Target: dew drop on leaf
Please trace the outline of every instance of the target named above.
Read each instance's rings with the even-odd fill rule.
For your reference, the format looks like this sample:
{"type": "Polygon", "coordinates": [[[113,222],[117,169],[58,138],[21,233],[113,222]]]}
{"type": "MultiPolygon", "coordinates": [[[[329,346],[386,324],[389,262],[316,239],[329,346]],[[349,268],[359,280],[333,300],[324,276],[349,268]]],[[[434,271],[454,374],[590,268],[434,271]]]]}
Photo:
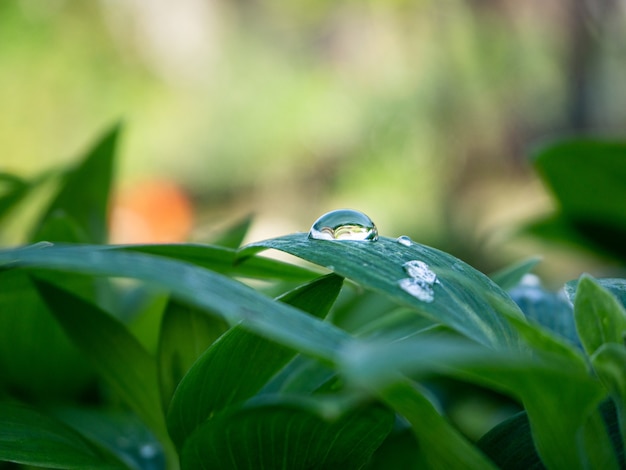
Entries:
{"type": "Polygon", "coordinates": [[[411,246],[412,241],[411,241],[410,237],[404,235],[397,238],[396,241],[400,244],[407,247],[411,246]]]}
{"type": "Polygon", "coordinates": [[[412,278],[424,281],[426,283],[431,285],[437,282],[437,276],[429,267],[425,262],[418,260],[412,260],[403,264],[403,267],[406,273],[412,278]]]}
{"type": "Polygon", "coordinates": [[[399,280],[399,286],[406,292],[419,300],[430,303],[434,300],[434,292],[430,284],[420,279],[414,278],[407,278],[399,280]]]}
{"type": "Polygon", "coordinates": [[[376,241],[378,238],[378,232],[376,226],[368,216],[361,212],[353,210],[344,209],[328,212],[317,219],[311,228],[309,234],[309,238],[321,240],[362,241],[376,241]]]}

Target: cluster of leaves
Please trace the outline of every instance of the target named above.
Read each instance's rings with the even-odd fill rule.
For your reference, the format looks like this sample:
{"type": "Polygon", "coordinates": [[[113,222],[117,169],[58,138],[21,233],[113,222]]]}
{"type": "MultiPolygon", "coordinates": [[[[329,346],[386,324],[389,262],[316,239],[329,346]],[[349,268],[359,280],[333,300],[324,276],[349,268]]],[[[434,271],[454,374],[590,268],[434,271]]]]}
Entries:
{"type": "MultiPolygon", "coordinates": [[[[409,247],[385,236],[374,242],[311,240],[303,232],[240,247],[247,220],[211,244],[106,246],[107,207],[118,129],[106,134],[74,169],[56,174],[56,192],[33,224],[30,244],[0,251],[0,464],[56,468],[188,469],[435,468],[618,468],[622,465],[626,433],[626,345],[626,280],[583,277],[566,285],[567,302],[541,295],[520,281],[536,261],[524,262],[488,277],[448,254],[414,242],[409,247]],[[502,397],[521,411],[475,442],[449,420],[443,390],[453,390],[457,384],[502,397]],[[433,303],[419,300],[400,288],[404,262],[421,259],[438,275],[433,303]],[[282,250],[321,268],[284,263],[258,255],[264,249],[282,250]]],[[[7,218],[49,175],[29,181],[3,174],[0,218],[7,218]]]]}

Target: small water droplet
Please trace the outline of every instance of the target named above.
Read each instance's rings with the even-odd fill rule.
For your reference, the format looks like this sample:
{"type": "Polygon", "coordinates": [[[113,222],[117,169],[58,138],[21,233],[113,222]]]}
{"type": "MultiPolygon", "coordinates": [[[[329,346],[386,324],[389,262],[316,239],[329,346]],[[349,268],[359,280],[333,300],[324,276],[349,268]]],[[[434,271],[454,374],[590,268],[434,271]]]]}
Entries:
{"type": "Polygon", "coordinates": [[[412,242],[412,241],[410,238],[410,237],[404,235],[397,238],[396,241],[400,244],[407,247],[411,246],[412,242]]]}
{"type": "Polygon", "coordinates": [[[403,267],[406,273],[412,278],[421,280],[428,284],[432,285],[437,282],[437,276],[429,267],[425,262],[418,260],[412,260],[403,264],[403,267]]]}
{"type": "Polygon", "coordinates": [[[399,286],[406,292],[416,298],[422,301],[430,303],[434,300],[434,292],[431,285],[421,279],[413,278],[406,278],[399,281],[399,286]]]}
{"type": "Polygon", "coordinates": [[[139,451],[140,456],[144,459],[152,459],[158,454],[159,450],[155,445],[151,444],[144,444],[140,446],[139,451]]]}
{"type": "Polygon", "coordinates": [[[32,248],[38,249],[43,248],[51,247],[55,245],[51,242],[47,241],[40,241],[29,246],[32,248]]]}
{"type": "Polygon", "coordinates": [[[309,238],[313,239],[324,240],[377,241],[378,237],[378,232],[376,226],[369,217],[361,212],[353,210],[343,209],[326,213],[316,220],[309,233],[309,238]]]}

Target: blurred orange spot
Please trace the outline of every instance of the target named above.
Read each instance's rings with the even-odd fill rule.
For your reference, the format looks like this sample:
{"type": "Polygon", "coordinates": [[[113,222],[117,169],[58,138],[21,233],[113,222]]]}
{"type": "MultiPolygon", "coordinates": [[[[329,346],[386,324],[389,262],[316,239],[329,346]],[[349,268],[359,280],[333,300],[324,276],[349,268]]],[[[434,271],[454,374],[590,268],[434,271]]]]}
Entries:
{"type": "Polygon", "coordinates": [[[170,243],[187,241],[193,226],[193,208],[189,197],[183,189],[171,181],[155,179],[140,182],[119,191],[114,197],[110,215],[110,243],[170,243]]]}

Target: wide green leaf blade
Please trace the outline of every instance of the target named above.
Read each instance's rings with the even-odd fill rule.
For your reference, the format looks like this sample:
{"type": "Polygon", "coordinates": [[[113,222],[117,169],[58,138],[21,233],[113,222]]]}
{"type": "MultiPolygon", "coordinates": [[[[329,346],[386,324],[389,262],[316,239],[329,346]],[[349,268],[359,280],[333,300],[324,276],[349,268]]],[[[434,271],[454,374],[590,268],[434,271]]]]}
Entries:
{"type": "Polygon", "coordinates": [[[375,405],[353,410],[334,418],[324,418],[324,411],[315,409],[312,403],[296,399],[288,401],[252,403],[240,408],[230,408],[216,415],[200,427],[188,440],[181,455],[182,469],[264,470],[287,469],[291,470],[334,469],[359,469],[366,463],[375,449],[380,445],[391,429],[394,415],[382,407],[375,405]]]}
{"type": "MultiPolygon", "coordinates": [[[[448,375],[505,392],[521,400],[528,411],[537,447],[546,464],[553,467],[582,468],[598,454],[586,455],[584,449],[580,450],[583,443],[580,436],[597,405],[607,394],[600,384],[576,363],[560,355],[535,357],[511,351],[500,351],[496,356],[490,349],[472,342],[454,337],[424,335],[391,343],[376,341],[359,341],[344,350],[342,355],[343,363],[341,370],[349,380],[380,390],[397,382],[394,371],[400,371],[412,376],[427,377],[436,374],[448,375]]],[[[608,440],[596,435],[597,444],[592,450],[606,448],[608,440]]]]}
{"type": "MultiPolygon", "coordinates": [[[[67,175],[58,193],[44,213],[36,230],[35,234],[39,231],[39,227],[51,216],[58,211],[62,211],[79,224],[84,230],[91,242],[98,243],[104,243],[107,239],[107,223],[109,195],[112,183],[115,152],[120,129],[120,125],[115,125],[103,135],[95,145],[87,153],[79,164],[71,171],[67,175]]],[[[51,241],[64,242],[73,240],[56,239],[51,241]]]]}
{"type": "Polygon", "coordinates": [[[167,411],[171,399],[178,384],[201,354],[228,329],[228,325],[221,317],[208,315],[200,309],[180,302],[174,299],[170,299],[166,307],[161,324],[158,349],[158,360],[159,380],[163,410],[167,411]]]}
{"type": "MultiPolygon", "coordinates": [[[[197,426],[216,412],[232,404],[237,403],[249,398],[261,389],[263,385],[295,356],[297,352],[245,330],[239,325],[229,330],[206,351],[195,363],[176,389],[167,416],[168,429],[173,440],[180,448],[186,438],[197,426]]],[[[335,275],[328,275],[298,288],[282,296],[281,300],[317,316],[323,317],[328,312],[342,285],[342,278],[335,275]]]]}
{"type": "Polygon", "coordinates": [[[38,291],[65,332],[93,365],[112,390],[125,402],[162,438],[166,433],[160,401],[155,360],[128,331],[120,322],[94,305],[79,298],[71,293],[43,280],[35,280],[38,291]]]}
{"type": "Polygon", "coordinates": [[[612,294],[587,275],[583,275],[578,282],[574,304],[574,314],[578,333],[587,354],[591,355],[602,345],[608,343],[622,344],[626,333],[626,310],[612,294]]]}
{"type": "Polygon", "coordinates": [[[415,243],[405,246],[390,238],[381,237],[375,242],[328,241],[311,239],[304,233],[298,233],[252,244],[243,250],[242,256],[267,248],[278,249],[333,270],[337,274],[351,279],[368,288],[393,298],[402,303],[410,306],[423,315],[444,324],[481,343],[494,347],[517,348],[520,342],[518,333],[510,324],[507,318],[495,309],[491,301],[492,296],[509,305],[509,313],[522,319],[522,314],[506,294],[487,277],[451,255],[429,247],[415,243]],[[424,261],[436,275],[439,282],[433,285],[434,298],[432,302],[423,301],[402,289],[399,282],[408,277],[402,265],[413,260],[424,261]]]}
{"type": "Polygon", "coordinates": [[[150,255],[117,250],[108,250],[90,246],[49,246],[42,249],[31,247],[0,251],[0,265],[51,269],[95,275],[136,278],[164,287],[185,301],[221,315],[231,324],[241,323],[243,327],[275,341],[310,355],[332,363],[338,350],[353,339],[344,332],[328,323],[319,320],[283,303],[276,302],[245,285],[221,275],[187,263],[150,255]]]}
{"type": "Polygon", "coordinates": [[[125,469],[123,465],[108,458],[100,452],[78,433],[61,422],[49,416],[18,402],[0,401],[0,461],[6,461],[35,466],[60,469],[125,469]]]}

